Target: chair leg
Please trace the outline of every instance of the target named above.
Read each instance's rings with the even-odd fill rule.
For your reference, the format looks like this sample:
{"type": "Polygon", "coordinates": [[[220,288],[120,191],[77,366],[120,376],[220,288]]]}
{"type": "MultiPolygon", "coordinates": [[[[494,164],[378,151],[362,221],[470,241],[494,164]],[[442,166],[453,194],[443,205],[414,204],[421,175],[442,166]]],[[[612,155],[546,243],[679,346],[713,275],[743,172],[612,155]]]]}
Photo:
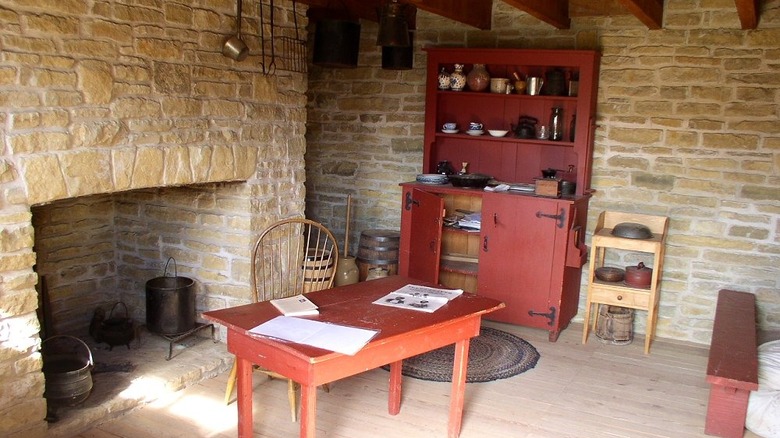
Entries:
{"type": "Polygon", "coordinates": [[[297,401],[296,403],[297,398],[296,393],[297,385],[292,379],[288,379],[288,396],[291,412],[292,423],[297,421],[297,401]]]}
{"type": "Polygon", "coordinates": [[[230,372],[226,388],[225,397],[224,401],[226,405],[229,404],[236,380],[237,369],[237,365],[235,361],[230,372]]]}

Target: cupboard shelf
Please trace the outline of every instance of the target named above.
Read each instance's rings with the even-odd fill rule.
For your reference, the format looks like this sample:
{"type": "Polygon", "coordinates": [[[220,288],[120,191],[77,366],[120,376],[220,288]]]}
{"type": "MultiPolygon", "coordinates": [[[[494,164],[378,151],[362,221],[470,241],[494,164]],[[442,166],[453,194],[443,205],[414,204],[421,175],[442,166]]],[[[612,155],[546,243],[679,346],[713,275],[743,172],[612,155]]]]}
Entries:
{"type": "Polygon", "coordinates": [[[481,141],[502,142],[517,143],[518,145],[527,144],[539,145],[547,147],[565,147],[569,148],[574,147],[574,143],[569,141],[557,141],[534,139],[523,139],[509,136],[509,134],[504,137],[495,137],[485,134],[478,136],[474,136],[463,133],[452,134],[439,132],[434,135],[437,137],[452,138],[473,141],[481,141]]]}

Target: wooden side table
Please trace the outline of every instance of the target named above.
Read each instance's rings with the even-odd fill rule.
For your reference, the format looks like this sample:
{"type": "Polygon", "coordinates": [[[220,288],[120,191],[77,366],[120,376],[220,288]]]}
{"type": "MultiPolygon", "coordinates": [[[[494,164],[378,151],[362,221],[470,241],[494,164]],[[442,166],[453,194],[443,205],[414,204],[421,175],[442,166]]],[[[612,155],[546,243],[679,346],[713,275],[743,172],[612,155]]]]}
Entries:
{"type": "Polygon", "coordinates": [[[605,304],[647,311],[647,319],[644,352],[649,355],[650,344],[655,332],[659,302],[659,288],[662,271],[666,236],[668,229],[668,217],[606,211],[601,213],[592,238],[589,274],[589,282],[585,312],[582,343],[586,344],[590,329],[595,330],[598,320],[598,312],[595,312],[591,328],[590,322],[593,305],[605,304]],[[653,269],[650,286],[646,288],[631,287],[622,282],[606,282],[596,279],[595,270],[604,264],[607,249],[650,253],[653,254],[653,269]],[[651,239],[632,239],[613,236],[612,231],[615,225],[624,222],[638,223],[648,227],[654,235],[651,239]]]}

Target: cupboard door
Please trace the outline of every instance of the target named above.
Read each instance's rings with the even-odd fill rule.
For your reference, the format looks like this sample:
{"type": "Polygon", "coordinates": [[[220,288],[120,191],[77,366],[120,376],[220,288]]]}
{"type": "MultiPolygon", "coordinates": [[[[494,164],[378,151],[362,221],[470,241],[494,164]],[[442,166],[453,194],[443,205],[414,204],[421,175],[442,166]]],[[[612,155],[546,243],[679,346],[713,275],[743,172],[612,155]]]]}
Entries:
{"type": "Polygon", "coordinates": [[[486,193],[483,199],[482,230],[482,246],[480,256],[478,293],[504,301],[507,307],[487,315],[489,319],[535,327],[551,329],[558,315],[557,302],[551,304],[550,291],[552,284],[553,255],[558,223],[553,217],[559,214],[557,203],[539,199],[527,198],[520,200],[512,196],[486,193]]]}
{"type": "Polygon", "coordinates": [[[407,276],[424,281],[438,283],[439,277],[440,252],[442,231],[442,220],[444,212],[444,202],[441,197],[421,190],[414,189],[405,193],[404,209],[409,211],[410,223],[408,244],[409,258],[407,276]]]}

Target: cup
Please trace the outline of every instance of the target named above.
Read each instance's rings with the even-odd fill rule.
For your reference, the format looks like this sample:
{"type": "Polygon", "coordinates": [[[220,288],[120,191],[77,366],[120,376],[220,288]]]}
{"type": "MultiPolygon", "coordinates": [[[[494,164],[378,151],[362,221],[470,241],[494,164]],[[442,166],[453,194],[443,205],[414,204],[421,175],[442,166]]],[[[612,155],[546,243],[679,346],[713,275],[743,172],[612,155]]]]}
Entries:
{"type": "Polygon", "coordinates": [[[469,124],[469,130],[472,131],[481,131],[483,128],[483,124],[481,123],[476,122],[472,122],[470,123],[469,124]]]}
{"type": "Polygon", "coordinates": [[[519,80],[520,81],[515,81],[514,86],[515,92],[518,94],[524,94],[526,93],[527,85],[525,81],[519,80]]]}
{"type": "Polygon", "coordinates": [[[544,140],[550,139],[549,138],[549,131],[546,125],[541,125],[538,130],[537,137],[537,139],[544,140]]]}
{"type": "Polygon", "coordinates": [[[509,83],[509,80],[505,78],[490,78],[490,92],[492,93],[505,94],[507,90],[507,87],[509,83]]]}
{"type": "Polygon", "coordinates": [[[453,130],[457,129],[457,124],[453,122],[448,122],[443,124],[443,129],[446,130],[453,130]]]}
{"type": "Polygon", "coordinates": [[[539,77],[527,77],[527,95],[539,95],[541,91],[544,82],[543,78],[539,77]]]}

